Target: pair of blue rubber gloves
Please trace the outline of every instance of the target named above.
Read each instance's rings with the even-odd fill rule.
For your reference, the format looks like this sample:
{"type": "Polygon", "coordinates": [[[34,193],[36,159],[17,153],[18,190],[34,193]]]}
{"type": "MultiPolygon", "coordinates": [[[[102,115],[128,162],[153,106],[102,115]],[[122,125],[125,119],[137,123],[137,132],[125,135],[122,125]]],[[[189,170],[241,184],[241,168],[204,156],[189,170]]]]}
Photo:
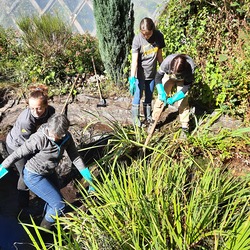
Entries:
{"type": "MultiPolygon", "coordinates": [[[[83,177],[87,182],[91,184],[93,180],[90,172],[88,168],[86,168],[80,171],[80,172],[83,177]]],[[[0,178],[1,178],[7,174],[8,172],[8,170],[3,167],[1,163],[0,165],[0,178]]],[[[88,190],[89,194],[90,192],[94,192],[96,190],[90,185],[88,190]]]]}
{"type": "Polygon", "coordinates": [[[8,170],[1,165],[3,164],[0,164],[0,178],[1,178],[7,174],[8,172],[8,170]]]}
{"type": "Polygon", "coordinates": [[[185,96],[185,94],[181,91],[177,92],[176,94],[171,97],[167,98],[166,91],[165,93],[164,87],[162,83],[158,83],[157,85],[156,83],[156,87],[158,92],[158,96],[159,100],[160,100],[164,103],[165,107],[167,104],[172,105],[177,101],[178,101],[184,98],[185,96]]]}
{"type": "Polygon", "coordinates": [[[136,89],[136,79],[137,81],[136,77],[132,76],[130,76],[129,79],[129,85],[130,83],[129,90],[131,95],[134,96],[136,89]]]}
{"type": "MultiPolygon", "coordinates": [[[[86,169],[82,169],[80,172],[83,177],[88,183],[91,184],[93,180],[90,172],[88,168],[84,168],[86,169]]],[[[93,187],[90,185],[89,184],[89,187],[88,192],[91,193],[89,192],[93,192],[95,191],[94,187],[93,187]]]]}

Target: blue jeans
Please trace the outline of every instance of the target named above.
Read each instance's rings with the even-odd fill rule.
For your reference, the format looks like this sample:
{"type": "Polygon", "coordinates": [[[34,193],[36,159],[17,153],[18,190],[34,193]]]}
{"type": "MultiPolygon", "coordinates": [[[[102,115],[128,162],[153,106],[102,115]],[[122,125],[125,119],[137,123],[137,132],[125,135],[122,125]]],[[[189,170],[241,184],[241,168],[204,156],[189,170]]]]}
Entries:
{"type": "Polygon", "coordinates": [[[46,202],[45,209],[45,219],[49,222],[54,222],[54,219],[50,216],[56,216],[56,213],[59,217],[61,215],[65,207],[65,202],[64,204],[63,198],[59,190],[54,184],[48,177],[49,176],[44,176],[37,174],[31,172],[25,168],[24,168],[23,172],[24,176],[24,181],[28,188],[35,194],[46,202]]]}
{"type": "Polygon", "coordinates": [[[144,88],[145,90],[145,99],[144,103],[151,104],[153,95],[154,88],[155,82],[154,80],[145,80],[137,79],[136,84],[136,90],[133,99],[132,104],[140,104],[140,98],[141,100],[143,93],[144,88]]]}

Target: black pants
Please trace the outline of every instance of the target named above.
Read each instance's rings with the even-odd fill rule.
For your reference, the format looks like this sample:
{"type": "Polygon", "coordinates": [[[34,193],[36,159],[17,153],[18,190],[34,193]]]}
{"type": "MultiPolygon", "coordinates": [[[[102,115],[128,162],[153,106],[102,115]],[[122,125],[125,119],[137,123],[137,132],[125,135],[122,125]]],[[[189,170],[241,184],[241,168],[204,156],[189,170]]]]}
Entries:
{"type": "MultiPolygon", "coordinates": [[[[19,177],[17,185],[17,189],[23,191],[27,191],[28,189],[28,188],[25,184],[23,178],[23,170],[25,165],[27,161],[24,157],[23,159],[20,160],[15,163],[15,165],[19,173],[19,177]]],[[[10,154],[15,150],[12,150],[6,143],[6,148],[9,154],[10,154]]]]}

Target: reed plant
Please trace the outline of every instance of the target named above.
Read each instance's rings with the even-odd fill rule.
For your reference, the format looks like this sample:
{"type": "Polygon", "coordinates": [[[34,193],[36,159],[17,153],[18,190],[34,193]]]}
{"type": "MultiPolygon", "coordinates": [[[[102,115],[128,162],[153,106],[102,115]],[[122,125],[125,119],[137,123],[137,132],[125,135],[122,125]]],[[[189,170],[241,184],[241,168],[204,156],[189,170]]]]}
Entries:
{"type": "Polygon", "coordinates": [[[246,135],[250,132],[249,128],[240,128],[226,133],[221,129],[214,137],[208,133],[210,127],[218,117],[203,117],[206,121],[197,120],[198,127],[186,141],[177,141],[177,132],[164,135],[155,133],[145,154],[142,149],[146,135],[145,131],[122,126],[117,123],[108,123],[113,128],[112,137],[107,146],[107,151],[104,157],[95,163],[99,169],[100,175],[96,178],[94,186],[96,191],[94,194],[88,194],[85,187],[79,182],[78,189],[81,195],[82,207],[75,207],[71,205],[73,211],[60,218],[56,218],[56,233],[54,239],[53,249],[134,249],[138,250],[143,249],[177,249],[184,250],[188,249],[245,250],[250,249],[250,208],[249,204],[250,194],[250,175],[237,177],[232,175],[225,165],[223,160],[214,160],[214,152],[221,152],[220,145],[224,145],[223,150],[231,150],[230,141],[234,143],[234,147],[244,143],[249,146],[249,139],[246,135]],[[197,156],[194,149],[199,149],[201,160],[197,156]]]}

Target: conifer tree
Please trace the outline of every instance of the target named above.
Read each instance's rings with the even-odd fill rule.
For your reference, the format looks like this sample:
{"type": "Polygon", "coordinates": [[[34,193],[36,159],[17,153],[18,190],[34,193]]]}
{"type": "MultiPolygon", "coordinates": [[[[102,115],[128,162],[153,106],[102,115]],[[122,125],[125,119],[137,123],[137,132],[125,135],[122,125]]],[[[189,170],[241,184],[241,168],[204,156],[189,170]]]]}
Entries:
{"type": "Polygon", "coordinates": [[[93,0],[95,21],[96,23],[97,35],[99,42],[99,48],[101,56],[106,72],[117,85],[121,84],[126,77],[128,76],[124,76],[124,69],[128,64],[128,56],[130,52],[134,31],[133,33],[134,20],[133,3],[131,3],[131,0],[93,0]]]}

